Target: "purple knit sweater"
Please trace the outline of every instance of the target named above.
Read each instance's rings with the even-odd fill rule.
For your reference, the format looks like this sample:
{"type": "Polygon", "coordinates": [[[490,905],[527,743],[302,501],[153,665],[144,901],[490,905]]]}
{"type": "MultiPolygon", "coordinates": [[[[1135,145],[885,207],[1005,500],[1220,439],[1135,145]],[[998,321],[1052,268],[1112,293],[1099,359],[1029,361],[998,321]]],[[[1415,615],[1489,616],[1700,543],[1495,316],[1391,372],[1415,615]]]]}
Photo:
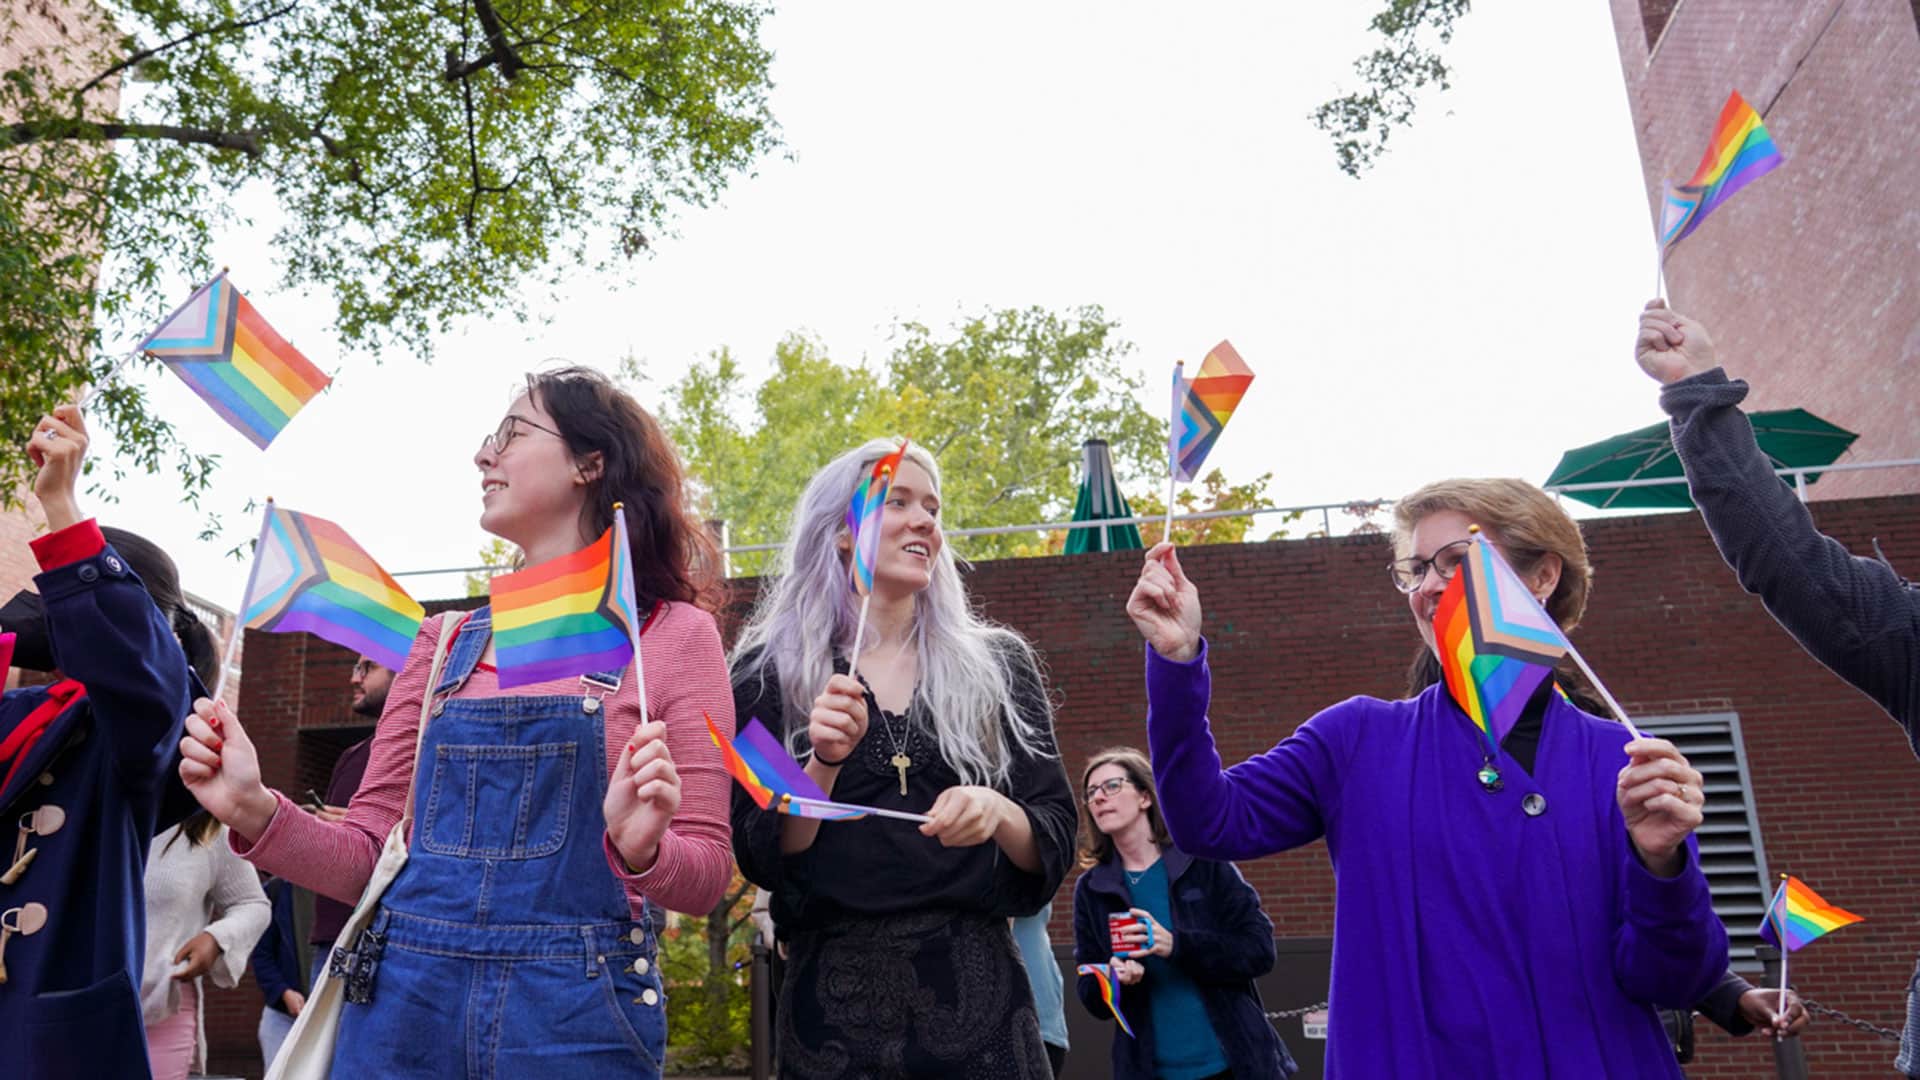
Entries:
{"type": "MultiPolygon", "coordinates": [[[[1654,1005],[1686,1008],[1714,986],[1727,967],[1727,941],[1690,838],[1686,869],[1674,879],[1655,878],[1638,861],[1614,799],[1627,731],[1554,698],[1548,709],[1532,777],[1503,754],[1504,791],[1487,793],[1475,776],[1483,761],[1480,738],[1440,684],[1407,701],[1352,698],[1318,714],[1265,754],[1223,770],[1207,721],[1210,681],[1205,644],[1192,663],[1169,662],[1147,647],[1148,735],[1165,819],[1176,844],[1195,855],[1242,861],[1326,839],[1337,882],[1327,1077],[1334,1078],[1469,1076],[1479,1078],[1681,1077],[1654,1005]],[[1532,816],[1524,808],[1529,794],[1544,797],[1544,810],[1532,816]]],[[[1282,909],[1272,914],[1284,935],[1288,921],[1282,909]]]]}

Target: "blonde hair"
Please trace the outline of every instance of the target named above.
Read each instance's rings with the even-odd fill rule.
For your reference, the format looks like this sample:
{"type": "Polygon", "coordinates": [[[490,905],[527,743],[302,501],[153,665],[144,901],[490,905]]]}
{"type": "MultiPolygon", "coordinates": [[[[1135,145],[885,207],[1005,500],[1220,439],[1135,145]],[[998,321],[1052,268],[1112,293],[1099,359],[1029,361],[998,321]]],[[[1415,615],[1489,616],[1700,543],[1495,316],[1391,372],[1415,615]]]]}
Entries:
{"type": "Polygon", "coordinates": [[[1593,572],[1580,526],[1542,488],[1521,479],[1494,478],[1486,479],[1449,479],[1427,484],[1395,503],[1393,539],[1396,559],[1412,555],[1412,532],[1419,521],[1434,513],[1449,510],[1462,513],[1488,533],[1517,574],[1527,575],[1547,553],[1558,556],[1562,565],[1559,581],[1543,605],[1564,631],[1572,631],[1583,617],[1591,588],[1593,572]]]}

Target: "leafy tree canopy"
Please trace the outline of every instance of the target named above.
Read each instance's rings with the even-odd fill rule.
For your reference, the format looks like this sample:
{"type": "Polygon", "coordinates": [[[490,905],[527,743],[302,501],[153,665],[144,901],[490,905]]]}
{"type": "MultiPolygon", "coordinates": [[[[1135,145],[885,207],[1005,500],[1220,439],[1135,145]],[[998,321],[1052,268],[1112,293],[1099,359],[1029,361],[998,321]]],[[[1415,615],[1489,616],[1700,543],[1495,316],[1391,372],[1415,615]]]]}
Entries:
{"type": "MultiPolygon", "coordinates": [[[[17,444],[38,416],[105,369],[96,323],[122,335],[165,313],[164,282],[209,276],[210,240],[244,186],[265,185],[283,215],[275,240],[288,288],[322,290],[336,302],[338,335],[345,346],[429,353],[433,338],[461,316],[505,310],[520,315],[564,267],[604,268],[645,251],[680,206],[704,204],[777,141],[766,101],[769,54],[759,41],[761,5],[727,0],[491,0],[230,3],[226,0],[112,0],[100,5],[9,4],[0,14],[0,38],[24,45],[24,55],[0,75],[0,295],[0,437],[17,444]]],[[[213,461],[192,451],[127,380],[110,383],[96,405],[130,464],[151,471],[174,461],[190,498],[205,487],[213,461]]],[[[23,480],[24,457],[0,456],[0,492],[23,480]]]]}

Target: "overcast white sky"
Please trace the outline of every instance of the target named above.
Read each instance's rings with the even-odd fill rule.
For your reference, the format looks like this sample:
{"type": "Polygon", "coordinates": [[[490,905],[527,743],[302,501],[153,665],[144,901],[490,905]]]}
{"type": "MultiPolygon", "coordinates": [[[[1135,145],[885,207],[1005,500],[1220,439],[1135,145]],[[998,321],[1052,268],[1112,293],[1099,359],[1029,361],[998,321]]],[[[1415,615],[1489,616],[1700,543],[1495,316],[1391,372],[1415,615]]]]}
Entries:
{"type": "MultiPolygon", "coordinates": [[[[1229,337],[1259,376],[1211,459],[1237,481],[1271,469],[1280,505],[1392,496],[1438,476],[1503,474],[1543,481],[1562,450],[1659,419],[1654,389],[1629,356],[1635,313],[1650,291],[1653,240],[1607,6],[1487,0],[1463,19],[1448,55],[1457,74],[1360,182],[1337,171],[1329,142],[1306,118],[1318,103],[1357,84],[1349,64],[1371,44],[1364,25],[1378,4],[1190,3],[1179,5],[1001,2],[940,5],[839,1],[781,4],[765,28],[774,56],[772,105],[789,151],[737,180],[717,206],[687,215],[626,282],[579,275],[549,327],[475,321],[447,339],[432,367],[398,355],[379,365],[335,348],[325,301],[280,291],[267,229],[232,234],[214,254],[273,323],[337,380],[265,453],[257,452],[167,374],[142,373],[160,405],[225,460],[207,504],[225,515],[226,535],[204,544],[171,476],[131,479],[101,518],[135,526],[179,557],[188,587],[227,607],[238,605],[247,567],[222,554],[258,528],[239,508],[259,495],[338,521],[392,571],[470,564],[483,542],[473,448],[497,420],[522,372],[552,357],[610,366],[631,350],[651,373],[645,405],[692,360],[728,345],[757,379],[782,334],[805,329],[843,359],[884,355],[886,329],[899,317],[939,324],[995,306],[1102,304],[1119,321],[1157,412],[1169,364],[1229,337]]],[[[421,598],[457,594],[456,577],[409,581],[421,598]]]]}

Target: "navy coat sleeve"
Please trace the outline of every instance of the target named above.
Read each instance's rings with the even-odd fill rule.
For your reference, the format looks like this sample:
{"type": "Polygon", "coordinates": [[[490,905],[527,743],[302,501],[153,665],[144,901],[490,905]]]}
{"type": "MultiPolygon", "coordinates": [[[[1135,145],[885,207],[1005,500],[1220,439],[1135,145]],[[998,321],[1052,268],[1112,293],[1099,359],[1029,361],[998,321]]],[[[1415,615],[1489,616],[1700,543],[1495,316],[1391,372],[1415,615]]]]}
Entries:
{"type": "Polygon", "coordinates": [[[1740,1012],[1739,1000],[1753,985],[1735,972],[1728,970],[1704,998],[1695,1003],[1694,1008],[1716,1025],[1734,1036],[1745,1036],[1755,1029],[1740,1012]]]}
{"type": "Polygon", "coordinates": [[[282,998],[286,990],[294,988],[283,970],[280,955],[284,937],[290,937],[293,913],[288,883],[283,879],[276,879],[266,886],[272,905],[272,920],[266,932],[259,939],[252,950],[250,961],[266,1005],[284,1013],[282,998]]]}
{"type": "Polygon", "coordinates": [[[1261,906],[1257,892],[1231,863],[1217,862],[1208,864],[1207,893],[1212,916],[1199,928],[1176,928],[1169,960],[1181,967],[1198,984],[1238,983],[1253,980],[1270,972],[1278,961],[1272,923],[1261,906]]]}
{"type": "MultiPolygon", "coordinates": [[[[1106,963],[1111,959],[1111,941],[1106,924],[1106,913],[1094,898],[1083,874],[1075,886],[1073,914],[1075,949],[1075,964],[1106,963]]],[[[1076,992],[1082,1004],[1095,1019],[1111,1022],[1113,1018],[1100,993],[1097,982],[1091,975],[1079,974],[1076,980],[1076,992]]]]}
{"type": "Polygon", "coordinates": [[[89,557],[44,571],[34,579],[44,601],[53,654],[61,671],[84,685],[101,735],[108,739],[115,765],[124,783],[138,790],[149,790],[165,779],[176,758],[185,716],[191,707],[189,667],[171,628],[125,560],[109,545],[89,557]]]}

